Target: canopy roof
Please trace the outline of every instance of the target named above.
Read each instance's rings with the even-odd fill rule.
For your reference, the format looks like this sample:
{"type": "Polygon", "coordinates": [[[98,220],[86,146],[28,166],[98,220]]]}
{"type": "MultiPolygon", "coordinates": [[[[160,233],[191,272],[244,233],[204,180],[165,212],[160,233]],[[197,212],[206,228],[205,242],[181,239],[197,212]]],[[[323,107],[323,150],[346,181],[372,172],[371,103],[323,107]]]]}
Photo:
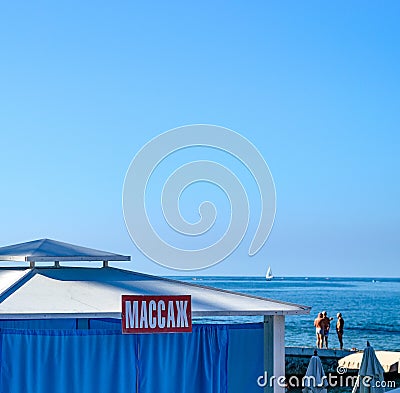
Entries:
{"type": "Polygon", "coordinates": [[[192,295],[192,315],[195,316],[284,315],[307,314],[311,311],[309,307],[207,287],[114,268],[52,267],[27,269],[12,267],[14,268],[0,268],[0,319],[45,318],[121,318],[121,295],[192,295]]]}
{"type": "MultiPolygon", "coordinates": [[[[375,351],[376,356],[381,364],[385,372],[400,372],[400,352],[388,351],[375,351]]],[[[349,369],[359,369],[361,365],[363,356],[363,352],[362,351],[347,356],[339,360],[339,366],[349,369]]]]}
{"type": "Polygon", "coordinates": [[[131,257],[79,246],[49,239],[41,239],[8,246],[0,248],[0,260],[5,261],[45,262],[64,261],[130,261],[131,257]]]}

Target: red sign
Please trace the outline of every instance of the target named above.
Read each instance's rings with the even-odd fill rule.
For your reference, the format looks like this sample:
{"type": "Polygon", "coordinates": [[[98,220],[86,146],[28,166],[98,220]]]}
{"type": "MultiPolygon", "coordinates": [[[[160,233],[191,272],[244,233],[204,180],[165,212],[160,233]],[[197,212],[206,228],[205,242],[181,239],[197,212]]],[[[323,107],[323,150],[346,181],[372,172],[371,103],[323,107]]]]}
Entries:
{"type": "Polygon", "coordinates": [[[191,305],[191,295],[171,296],[153,296],[131,295],[122,295],[122,333],[159,333],[188,332],[192,332],[191,305]]]}

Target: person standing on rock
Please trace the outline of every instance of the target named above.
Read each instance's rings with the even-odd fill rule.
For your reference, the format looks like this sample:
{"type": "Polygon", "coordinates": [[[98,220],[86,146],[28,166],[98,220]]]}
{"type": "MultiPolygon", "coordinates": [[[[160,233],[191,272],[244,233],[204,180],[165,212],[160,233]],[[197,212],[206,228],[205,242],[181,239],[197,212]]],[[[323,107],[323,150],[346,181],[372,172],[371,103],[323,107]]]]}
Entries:
{"type": "Polygon", "coordinates": [[[323,325],[323,317],[322,313],[319,313],[317,317],[314,321],[314,325],[316,329],[316,339],[317,337],[316,344],[317,348],[322,348],[323,344],[323,336],[324,332],[323,325]]]}
{"type": "Polygon", "coordinates": [[[337,316],[336,330],[341,350],[343,349],[343,342],[344,324],[344,320],[341,313],[338,313],[337,316]]]}
{"type": "Polygon", "coordinates": [[[332,317],[328,317],[326,311],[323,311],[322,313],[323,317],[322,326],[324,331],[322,344],[321,348],[325,345],[326,349],[328,349],[328,340],[330,329],[330,324],[333,319],[332,317]]]}

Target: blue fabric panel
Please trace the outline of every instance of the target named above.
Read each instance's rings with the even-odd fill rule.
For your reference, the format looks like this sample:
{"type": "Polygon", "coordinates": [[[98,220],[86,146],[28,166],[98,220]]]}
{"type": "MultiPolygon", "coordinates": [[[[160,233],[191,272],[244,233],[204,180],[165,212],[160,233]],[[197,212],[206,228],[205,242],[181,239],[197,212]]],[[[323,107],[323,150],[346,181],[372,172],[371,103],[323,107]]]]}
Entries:
{"type": "Polygon", "coordinates": [[[208,325],[193,325],[193,333],[178,333],[151,335],[139,335],[139,393],[227,393],[227,367],[228,331],[226,326],[208,325]]]}
{"type": "Polygon", "coordinates": [[[76,325],[76,318],[70,319],[34,319],[12,320],[0,320],[0,329],[75,329],[76,325]]]}
{"type": "MultiPolygon", "coordinates": [[[[120,329],[106,330],[80,330],[0,329],[0,392],[7,393],[68,393],[117,393],[121,392],[160,393],[227,393],[228,351],[228,327],[223,325],[193,325],[193,333],[141,335],[123,335],[120,329]]],[[[99,321],[99,325],[111,324],[116,326],[116,321],[99,321]]]]}
{"type": "Polygon", "coordinates": [[[122,335],[119,331],[77,330],[1,330],[1,368],[0,385],[2,393],[76,393],[103,393],[136,392],[137,335],[122,335]]]}
{"type": "Polygon", "coordinates": [[[230,325],[229,330],[228,370],[228,393],[259,393],[263,390],[257,385],[257,378],[264,373],[264,356],[263,352],[264,344],[264,336],[263,323],[258,324],[230,325]]]}
{"type": "Polygon", "coordinates": [[[118,329],[122,330],[122,323],[121,319],[103,318],[105,319],[90,319],[89,322],[89,328],[92,329],[110,329],[115,330],[113,329],[118,329]]]}

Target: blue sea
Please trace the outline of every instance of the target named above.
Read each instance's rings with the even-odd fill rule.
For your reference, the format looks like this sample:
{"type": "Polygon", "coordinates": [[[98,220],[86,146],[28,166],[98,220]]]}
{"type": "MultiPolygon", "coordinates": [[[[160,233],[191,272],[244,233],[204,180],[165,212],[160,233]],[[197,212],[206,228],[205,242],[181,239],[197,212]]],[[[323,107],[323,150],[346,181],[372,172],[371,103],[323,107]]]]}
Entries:
{"type": "MultiPolygon", "coordinates": [[[[315,330],[313,322],[318,312],[325,310],[333,317],[335,324],[337,312],[341,312],[345,321],[344,347],[363,349],[368,339],[376,350],[387,350],[400,351],[400,278],[333,278],[277,277],[270,281],[257,277],[197,277],[178,277],[183,281],[284,301],[305,305],[312,307],[310,315],[290,316],[286,317],[286,346],[315,346],[315,330]]],[[[218,317],[205,319],[216,323],[253,322],[262,321],[262,317],[218,317]]],[[[338,347],[338,341],[334,328],[330,338],[330,347],[338,347]]]]}

